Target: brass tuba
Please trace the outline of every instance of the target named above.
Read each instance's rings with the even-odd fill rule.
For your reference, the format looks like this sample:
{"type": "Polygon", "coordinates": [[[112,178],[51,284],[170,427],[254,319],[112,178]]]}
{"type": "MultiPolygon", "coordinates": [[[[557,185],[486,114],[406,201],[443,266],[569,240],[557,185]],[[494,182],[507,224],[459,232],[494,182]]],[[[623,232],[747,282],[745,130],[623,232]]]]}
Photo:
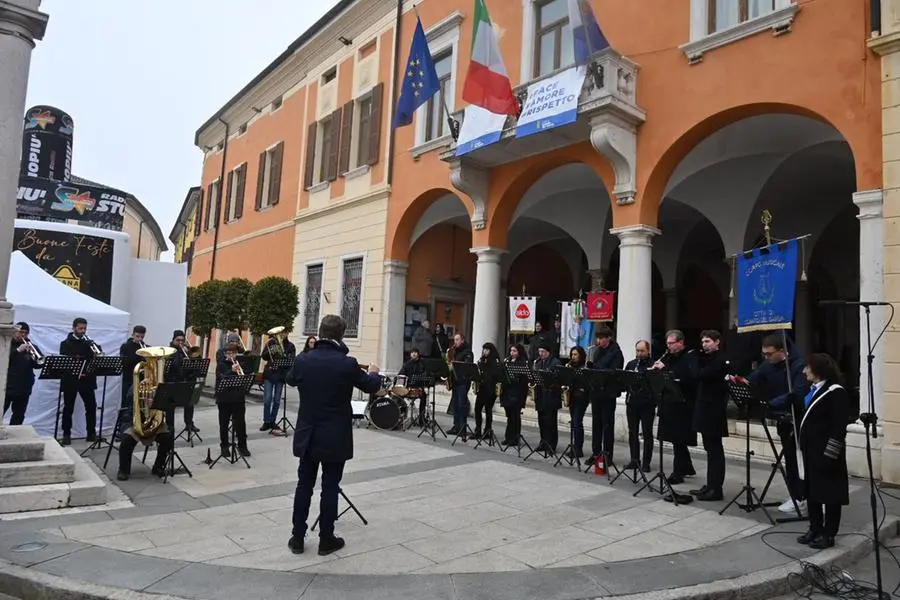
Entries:
{"type": "Polygon", "coordinates": [[[158,346],[137,349],[136,354],[144,360],[133,369],[133,411],[132,430],[137,438],[144,439],[155,436],[165,421],[165,415],[163,411],[150,408],[159,384],[164,383],[165,361],[176,352],[175,348],[158,346]]]}

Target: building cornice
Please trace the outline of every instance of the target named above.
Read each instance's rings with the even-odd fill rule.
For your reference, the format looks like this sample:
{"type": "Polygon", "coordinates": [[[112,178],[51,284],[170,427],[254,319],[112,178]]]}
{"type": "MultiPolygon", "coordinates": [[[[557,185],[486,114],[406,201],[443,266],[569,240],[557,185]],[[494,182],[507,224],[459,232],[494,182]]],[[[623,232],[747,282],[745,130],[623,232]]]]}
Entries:
{"type": "Polygon", "coordinates": [[[364,205],[369,203],[388,198],[390,194],[390,186],[384,186],[372,190],[368,193],[345,200],[332,203],[324,207],[313,209],[303,209],[293,218],[294,224],[317,219],[352,207],[364,205]]]}
{"type": "Polygon", "coordinates": [[[177,218],[173,227],[169,235],[169,239],[174,244],[178,243],[179,232],[185,229],[188,221],[188,216],[194,211],[200,195],[201,187],[196,186],[190,188],[183,202],[177,218]]]}
{"type": "Polygon", "coordinates": [[[894,32],[867,39],[867,45],[872,51],[881,56],[892,54],[900,51],[900,32],[894,32]]]}

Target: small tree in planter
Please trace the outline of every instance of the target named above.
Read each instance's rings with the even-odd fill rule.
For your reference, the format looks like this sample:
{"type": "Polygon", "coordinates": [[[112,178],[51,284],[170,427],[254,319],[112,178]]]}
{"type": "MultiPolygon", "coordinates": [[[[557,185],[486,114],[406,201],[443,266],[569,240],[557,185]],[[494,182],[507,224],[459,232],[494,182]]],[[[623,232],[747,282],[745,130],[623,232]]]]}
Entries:
{"type": "Polygon", "coordinates": [[[188,289],[186,318],[187,324],[191,327],[195,334],[205,339],[208,350],[211,333],[217,326],[216,308],[221,290],[222,282],[215,280],[211,280],[202,283],[196,287],[188,289]]]}
{"type": "Polygon", "coordinates": [[[299,288],[284,277],[271,276],[259,280],[253,287],[249,295],[249,301],[247,309],[247,319],[251,333],[257,336],[261,336],[271,329],[278,326],[284,326],[286,332],[291,332],[294,321],[299,313],[299,288]]]}

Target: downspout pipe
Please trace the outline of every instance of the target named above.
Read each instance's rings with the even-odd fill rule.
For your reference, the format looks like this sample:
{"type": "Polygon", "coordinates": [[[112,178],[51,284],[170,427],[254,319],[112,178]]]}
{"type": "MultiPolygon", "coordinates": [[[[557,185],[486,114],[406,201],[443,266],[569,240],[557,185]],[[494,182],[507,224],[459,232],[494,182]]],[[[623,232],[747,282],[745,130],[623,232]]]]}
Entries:
{"type": "Polygon", "coordinates": [[[396,108],[401,79],[398,75],[400,64],[401,24],[402,26],[403,4],[404,0],[397,0],[397,4],[395,24],[395,33],[393,62],[394,66],[391,108],[391,129],[389,139],[389,146],[387,176],[387,185],[392,186],[395,158],[395,141],[396,129],[393,125],[393,113],[396,108]]]}
{"type": "Polygon", "coordinates": [[[225,187],[225,178],[227,155],[230,128],[228,123],[219,117],[218,121],[224,125],[225,131],[219,181],[216,200],[216,208],[214,226],[214,235],[211,260],[210,275],[209,280],[215,280],[215,271],[218,239],[219,235],[223,191],[225,187]]]}
{"type": "Polygon", "coordinates": [[[870,0],[870,32],[873,36],[880,35],[881,29],[881,0],[870,0]]]}

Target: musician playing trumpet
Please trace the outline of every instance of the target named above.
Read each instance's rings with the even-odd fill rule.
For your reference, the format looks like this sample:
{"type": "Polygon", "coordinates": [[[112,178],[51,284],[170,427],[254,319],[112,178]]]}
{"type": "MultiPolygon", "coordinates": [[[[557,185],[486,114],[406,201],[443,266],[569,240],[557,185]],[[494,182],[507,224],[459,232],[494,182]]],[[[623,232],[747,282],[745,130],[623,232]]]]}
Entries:
{"type": "MultiPolygon", "coordinates": [[[[187,359],[191,358],[188,345],[185,339],[185,332],[182,330],[174,330],[170,347],[174,348],[176,351],[169,360],[167,364],[167,380],[171,382],[182,382],[189,381],[193,382],[193,379],[185,377],[182,363],[187,359]]],[[[194,403],[184,406],[183,420],[185,428],[194,433],[201,431],[194,424],[194,403]]],[[[167,424],[174,429],[174,411],[166,417],[171,419],[167,424]]]]}
{"type": "Polygon", "coordinates": [[[264,406],[263,423],[259,431],[267,431],[272,435],[284,435],[283,431],[276,425],[280,403],[283,395],[286,376],[289,369],[278,369],[273,366],[271,360],[277,358],[294,358],[296,354],[296,349],[293,343],[288,340],[284,332],[284,327],[269,329],[269,339],[262,351],[261,357],[266,363],[263,373],[264,383],[264,406]]]}
{"type": "Polygon", "coordinates": [[[0,416],[0,424],[7,410],[12,409],[9,425],[22,425],[35,379],[34,370],[40,368],[43,361],[43,357],[39,350],[29,341],[28,336],[30,329],[27,323],[21,321],[15,325],[15,331],[11,346],[3,412],[0,416]]]}
{"type": "MultiPolygon", "coordinates": [[[[244,391],[240,389],[227,389],[216,393],[216,401],[218,409],[221,452],[223,456],[230,456],[230,446],[228,432],[229,420],[232,424],[239,452],[243,457],[252,456],[247,446],[247,436],[245,416],[246,408],[244,391]]],[[[224,349],[224,360],[217,362],[216,367],[216,389],[220,380],[245,375],[237,359],[239,347],[235,344],[229,344],[224,349]]]]}
{"type": "Polygon", "coordinates": [[[478,362],[479,368],[482,374],[482,380],[478,385],[476,392],[475,413],[475,426],[474,437],[490,441],[492,434],[492,418],[493,408],[497,398],[497,384],[496,377],[491,375],[500,362],[499,352],[492,342],[483,343],[481,356],[478,362]],[[484,431],[482,434],[482,411],[484,415],[484,431]]]}
{"type": "MultiPolygon", "coordinates": [[[[66,376],[61,381],[64,404],[62,418],[63,437],[60,443],[64,446],[71,444],[71,438],[72,418],[77,396],[81,396],[85,409],[86,441],[93,442],[96,438],[96,421],[97,407],[95,391],[97,387],[96,376],[84,374],[83,370],[81,375],[66,376]]],[[[78,317],[73,320],[72,330],[65,339],[60,343],[59,354],[65,356],[78,357],[88,361],[102,354],[102,348],[87,336],[87,330],[88,323],[84,318],[78,317]]]]}

